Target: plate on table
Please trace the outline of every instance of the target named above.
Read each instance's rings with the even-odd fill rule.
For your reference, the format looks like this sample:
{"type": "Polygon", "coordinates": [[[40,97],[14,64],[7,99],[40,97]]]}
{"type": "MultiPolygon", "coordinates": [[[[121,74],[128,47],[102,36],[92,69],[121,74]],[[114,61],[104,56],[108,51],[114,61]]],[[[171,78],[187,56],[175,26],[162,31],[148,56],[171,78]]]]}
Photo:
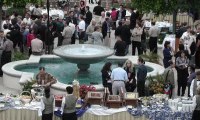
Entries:
{"type": "Polygon", "coordinates": [[[185,104],[193,104],[193,101],[187,100],[182,100],[182,103],[185,104]]]}
{"type": "Polygon", "coordinates": [[[180,99],[184,100],[188,100],[190,98],[186,97],[183,97],[180,99]]]}
{"type": "Polygon", "coordinates": [[[4,103],[0,103],[0,108],[4,108],[5,106],[5,104],[4,103]]]}

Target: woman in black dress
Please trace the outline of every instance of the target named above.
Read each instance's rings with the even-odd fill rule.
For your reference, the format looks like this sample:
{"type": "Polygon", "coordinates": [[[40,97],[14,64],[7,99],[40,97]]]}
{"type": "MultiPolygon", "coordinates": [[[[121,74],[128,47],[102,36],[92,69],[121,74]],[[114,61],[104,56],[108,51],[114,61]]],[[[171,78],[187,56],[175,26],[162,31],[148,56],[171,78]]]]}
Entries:
{"type": "Polygon", "coordinates": [[[129,92],[133,92],[135,90],[136,86],[135,72],[135,68],[133,64],[130,60],[128,60],[125,62],[124,69],[127,73],[129,81],[126,83],[126,91],[129,92]]]}
{"type": "Polygon", "coordinates": [[[102,82],[104,87],[108,87],[110,94],[112,94],[112,87],[111,76],[110,78],[111,74],[112,71],[111,70],[112,63],[111,62],[107,62],[107,64],[106,62],[101,71],[102,75],[102,82]]]}
{"type": "Polygon", "coordinates": [[[85,7],[85,1],[81,0],[80,3],[80,13],[84,16],[86,12],[85,7]]]}

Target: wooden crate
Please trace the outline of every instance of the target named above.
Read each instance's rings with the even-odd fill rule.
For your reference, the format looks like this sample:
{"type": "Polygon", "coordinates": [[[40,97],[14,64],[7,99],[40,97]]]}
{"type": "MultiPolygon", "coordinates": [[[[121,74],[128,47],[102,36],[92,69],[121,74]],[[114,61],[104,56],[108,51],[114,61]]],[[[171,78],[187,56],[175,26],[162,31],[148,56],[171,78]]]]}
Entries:
{"type": "Polygon", "coordinates": [[[95,92],[89,91],[86,96],[85,100],[87,101],[85,102],[91,105],[93,104],[100,105],[101,105],[103,101],[103,92],[95,92]]]}
{"type": "Polygon", "coordinates": [[[124,95],[125,106],[126,105],[131,105],[135,107],[137,106],[138,102],[138,93],[130,92],[126,92],[124,95]]]}
{"type": "Polygon", "coordinates": [[[106,103],[106,106],[110,108],[118,108],[122,107],[123,103],[120,96],[118,95],[109,95],[106,103]]]}

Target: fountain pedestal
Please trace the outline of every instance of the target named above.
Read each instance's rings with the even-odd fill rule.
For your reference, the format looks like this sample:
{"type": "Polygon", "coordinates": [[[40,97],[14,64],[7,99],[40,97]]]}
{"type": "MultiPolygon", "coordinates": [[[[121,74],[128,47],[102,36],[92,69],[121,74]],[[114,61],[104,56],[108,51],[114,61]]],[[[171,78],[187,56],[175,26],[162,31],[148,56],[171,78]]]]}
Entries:
{"type": "Polygon", "coordinates": [[[77,68],[78,67],[80,71],[87,71],[89,69],[90,65],[91,64],[77,64],[77,68]]]}

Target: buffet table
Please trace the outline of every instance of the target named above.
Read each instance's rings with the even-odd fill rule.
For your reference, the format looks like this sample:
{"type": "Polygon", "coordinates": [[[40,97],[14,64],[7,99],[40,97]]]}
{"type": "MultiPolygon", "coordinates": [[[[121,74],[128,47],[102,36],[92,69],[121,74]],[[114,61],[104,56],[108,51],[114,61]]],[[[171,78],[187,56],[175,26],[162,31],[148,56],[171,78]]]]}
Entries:
{"type": "MultiPolygon", "coordinates": [[[[37,110],[23,109],[7,109],[9,110],[0,111],[0,120],[41,120],[41,117],[38,116],[38,112],[37,110]]],[[[87,112],[81,117],[77,119],[79,120],[147,120],[144,116],[142,117],[137,117],[137,116],[135,117],[130,114],[126,111],[122,111],[124,112],[119,112],[114,114],[108,115],[99,115],[93,114],[89,112],[87,112]]],[[[55,116],[54,115],[54,120],[62,120],[59,117],[55,116]]]]}
{"type": "MultiPolygon", "coordinates": [[[[192,116],[192,112],[194,109],[193,99],[192,101],[191,98],[185,98],[169,99],[168,101],[168,96],[164,94],[157,94],[150,97],[145,97],[139,98],[139,102],[138,102],[136,107],[131,106],[133,105],[127,105],[125,108],[124,106],[115,108],[109,108],[104,106],[96,105],[92,105],[88,106],[84,109],[78,106],[83,100],[81,99],[77,101],[77,108],[76,114],[77,114],[79,120],[159,120],[163,119],[168,120],[178,120],[176,119],[190,120],[192,116]]],[[[28,98],[23,97],[23,100],[18,97],[11,97],[6,95],[5,97],[0,97],[0,120],[41,120],[42,110],[42,103],[36,100],[31,101],[30,103],[25,100],[28,98]],[[20,101],[22,100],[26,102],[25,103],[20,101]]],[[[54,108],[54,115],[53,120],[61,120],[59,112],[61,110],[59,106],[54,108]]],[[[56,103],[55,101],[55,106],[57,105],[56,103]]],[[[127,95],[124,96],[128,96],[128,93],[127,95]]],[[[55,99],[57,98],[56,96],[55,99]]]]}

